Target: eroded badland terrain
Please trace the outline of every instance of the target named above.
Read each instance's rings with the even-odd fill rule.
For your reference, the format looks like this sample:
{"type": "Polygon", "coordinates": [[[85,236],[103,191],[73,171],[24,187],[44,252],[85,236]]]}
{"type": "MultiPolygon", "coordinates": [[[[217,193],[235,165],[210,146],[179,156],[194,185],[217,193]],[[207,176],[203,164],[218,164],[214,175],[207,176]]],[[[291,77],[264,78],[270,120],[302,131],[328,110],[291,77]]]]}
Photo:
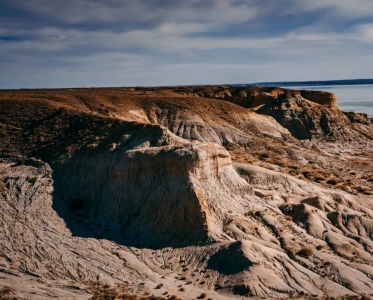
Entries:
{"type": "Polygon", "coordinates": [[[373,130],[368,115],[342,112],[334,95],[323,92],[294,91],[277,88],[219,86],[193,87],[83,89],[0,91],[0,299],[242,299],[246,297],[270,299],[368,299],[373,293],[373,130]]]}

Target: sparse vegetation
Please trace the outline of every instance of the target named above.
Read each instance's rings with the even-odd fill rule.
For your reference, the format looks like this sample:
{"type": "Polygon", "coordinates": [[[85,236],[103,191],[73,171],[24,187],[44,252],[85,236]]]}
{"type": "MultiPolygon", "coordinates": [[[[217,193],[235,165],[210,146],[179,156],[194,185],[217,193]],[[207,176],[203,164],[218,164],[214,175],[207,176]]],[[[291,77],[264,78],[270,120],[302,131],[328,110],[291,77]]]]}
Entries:
{"type": "Polygon", "coordinates": [[[304,247],[298,251],[297,254],[304,257],[309,257],[313,254],[314,250],[313,248],[309,247],[304,247]]]}
{"type": "Polygon", "coordinates": [[[286,217],[285,215],[285,219],[289,221],[292,221],[293,220],[292,216],[287,215],[286,217]]]}
{"type": "Polygon", "coordinates": [[[331,185],[335,185],[338,184],[338,181],[334,178],[327,180],[326,183],[331,185]]]}
{"type": "MultiPolygon", "coordinates": [[[[130,286],[126,284],[119,285],[111,287],[111,286],[103,284],[99,282],[89,282],[88,284],[89,290],[94,294],[89,300],[166,300],[167,298],[152,295],[148,292],[145,292],[146,296],[141,296],[134,294],[130,286]]],[[[179,298],[172,298],[172,295],[171,298],[176,300],[179,298]]]]}
{"type": "Polygon", "coordinates": [[[15,290],[12,288],[8,286],[2,286],[4,287],[0,287],[0,299],[5,300],[15,300],[19,299],[15,296],[15,290]]]}

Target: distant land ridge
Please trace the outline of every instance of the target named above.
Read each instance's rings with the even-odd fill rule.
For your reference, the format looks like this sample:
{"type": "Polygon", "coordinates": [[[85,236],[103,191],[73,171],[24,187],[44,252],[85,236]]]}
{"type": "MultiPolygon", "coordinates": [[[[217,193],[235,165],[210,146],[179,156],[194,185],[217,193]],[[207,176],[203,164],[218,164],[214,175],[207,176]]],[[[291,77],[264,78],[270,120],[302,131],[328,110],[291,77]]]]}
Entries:
{"type": "Polygon", "coordinates": [[[349,79],[347,80],[338,80],[316,81],[298,81],[276,82],[262,82],[247,84],[232,84],[235,86],[284,86],[282,87],[289,86],[319,86],[340,85],[362,85],[373,84],[373,79],[349,79]]]}

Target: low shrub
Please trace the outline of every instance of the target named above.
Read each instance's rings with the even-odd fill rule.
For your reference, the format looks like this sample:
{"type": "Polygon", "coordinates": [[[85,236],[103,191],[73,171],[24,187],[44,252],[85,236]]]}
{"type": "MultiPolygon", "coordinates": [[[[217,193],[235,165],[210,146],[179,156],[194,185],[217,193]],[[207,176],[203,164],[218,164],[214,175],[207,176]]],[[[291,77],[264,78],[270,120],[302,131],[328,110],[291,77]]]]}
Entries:
{"type": "Polygon", "coordinates": [[[310,247],[304,247],[298,251],[297,254],[304,257],[308,257],[312,255],[314,251],[314,249],[310,247]]]}

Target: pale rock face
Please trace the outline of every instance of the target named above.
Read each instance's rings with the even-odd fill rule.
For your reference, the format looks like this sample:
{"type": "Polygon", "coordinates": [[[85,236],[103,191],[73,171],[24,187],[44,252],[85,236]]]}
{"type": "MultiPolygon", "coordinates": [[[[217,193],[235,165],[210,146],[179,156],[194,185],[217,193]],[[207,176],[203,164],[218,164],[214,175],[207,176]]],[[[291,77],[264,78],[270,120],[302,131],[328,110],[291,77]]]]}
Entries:
{"type": "Polygon", "coordinates": [[[242,144],[250,138],[249,132],[254,130],[267,135],[279,138],[290,135],[289,131],[285,128],[279,125],[273,118],[265,116],[259,116],[255,113],[251,111],[239,112],[234,112],[229,114],[230,121],[212,116],[205,116],[201,113],[194,112],[190,110],[185,110],[175,111],[154,109],[151,113],[149,108],[147,113],[153,116],[151,119],[152,123],[159,124],[168,128],[174,134],[185,139],[196,140],[202,142],[213,142],[222,145],[229,143],[233,143],[242,144]]]}
{"type": "MultiPolygon", "coordinates": [[[[252,194],[252,189],[233,169],[229,154],[224,148],[216,144],[191,143],[185,140],[181,146],[170,145],[151,147],[144,143],[135,142],[136,137],[128,137],[133,145],[140,144],[133,149],[119,145],[112,151],[101,151],[102,145],[94,149],[83,149],[73,154],[66,162],[54,165],[54,177],[56,184],[56,191],[70,207],[74,207],[88,217],[106,221],[113,221],[121,224],[124,237],[147,246],[158,247],[187,245],[210,239],[216,239],[224,235],[222,229],[225,218],[225,213],[229,210],[243,213],[243,205],[234,199],[252,194]]],[[[165,131],[166,135],[173,135],[165,131]]],[[[161,140],[168,140],[162,136],[161,140]]]]}

